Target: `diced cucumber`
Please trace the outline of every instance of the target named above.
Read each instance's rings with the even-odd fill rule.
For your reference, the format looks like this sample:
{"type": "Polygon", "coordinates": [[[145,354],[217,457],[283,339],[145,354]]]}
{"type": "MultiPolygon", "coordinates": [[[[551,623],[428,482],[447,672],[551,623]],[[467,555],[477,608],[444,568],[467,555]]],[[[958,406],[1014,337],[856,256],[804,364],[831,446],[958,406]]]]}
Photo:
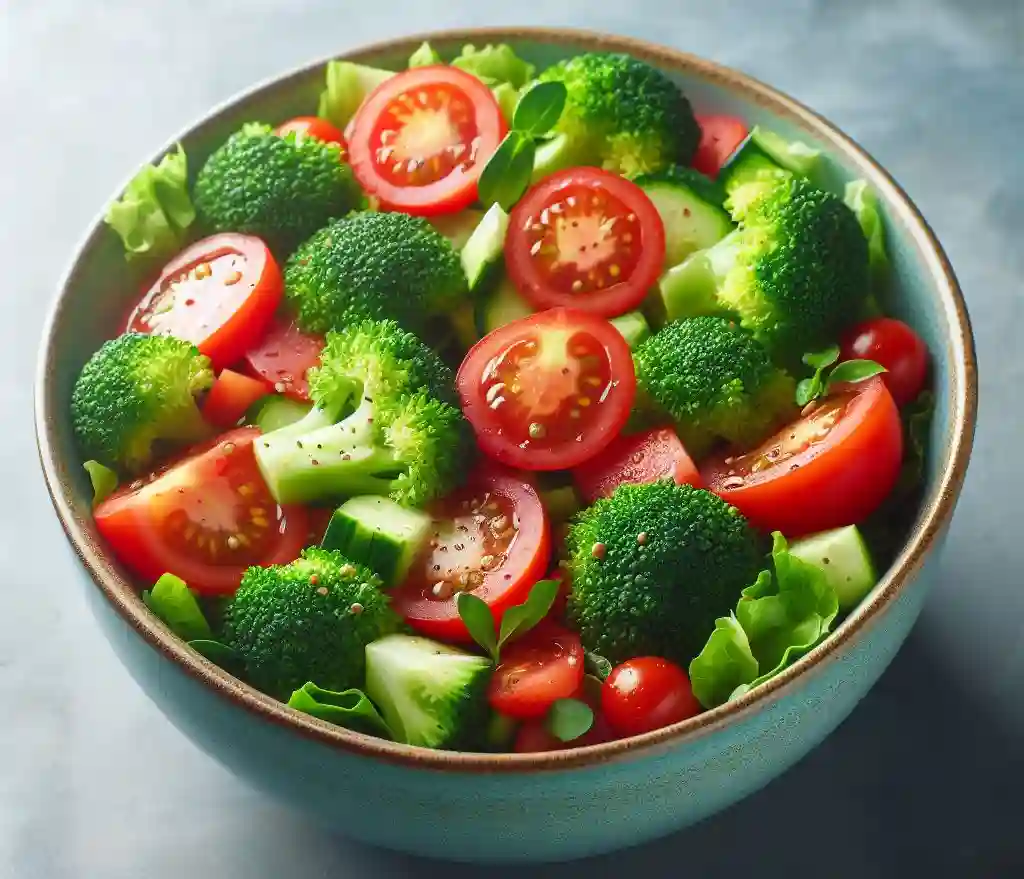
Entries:
{"type": "Polygon", "coordinates": [[[457,213],[440,215],[428,218],[432,226],[449,240],[454,250],[461,252],[484,216],[484,211],[472,208],[468,208],[457,213]]]}
{"type": "Polygon", "coordinates": [[[366,96],[385,81],[395,75],[394,72],[346,61],[334,60],[328,62],[326,70],[326,87],[320,97],[317,116],[328,120],[338,128],[343,129],[355,114],[366,96]]]}
{"type": "Polygon", "coordinates": [[[720,196],[708,201],[707,196],[713,192],[721,194],[721,190],[707,178],[705,187],[684,171],[690,171],[697,177],[701,176],[690,169],[675,169],[670,173],[641,177],[636,181],[654,205],[662,219],[665,231],[666,246],[664,266],[669,267],[676,266],[692,253],[710,247],[728,234],[733,228],[729,215],[722,209],[720,196]]]}
{"type": "Polygon", "coordinates": [[[460,256],[470,291],[474,292],[485,286],[489,277],[493,277],[492,272],[502,258],[506,233],[508,228],[509,216],[496,202],[486,212],[462,249],[460,256]]]}
{"type": "Polygon", "coordinates": [[[478,332],[483,336],[502,326],[525,317],[533,313],[533,309],[520,294],[510,279],[506,276],[500,280],[495,289],[479,301],[476,320],[478,332]]]}
{"type": "Polygon", "coordinates": [[[271,394],[256,401],[246,414],[246,421],[260,428],[262,433],[268,433],[296,422],[305,416],[312,408],[311,404],[299,401],[277,394],[271,394]]]}
{"type": "Polygon", "coordinates": [[[858,604],[877,582],[877,574],[867,546],[855,524],[808,536],[793,542],[789,551],[793,555],[823,571],[829,583],[836,592],[841,610],[849,610],[858,604]]]}
{"type": "Polygon", "coordinates": [[[717,313],[720,308],[716,297],[718,281],[711,259],[706,251],[698,251],[662,275],[658,282],[656,293],[659,314],[667,322],[685,318],[717,313]]]}
{"type": "Polygon", "coordinates": [[[755,126],[747,138],[721,171],[719,180],[731,197],[738,187],[770,177],[788,173],[812,179],[818,174],[821,158],[821,152],[800,142],[788,141],[776,133],[755,126]]]}
{"type": "Polygon", "coordinates": [[[570,140],[565,134],[559,134],[549,140],[536,144],[534,167],[531,183],[535,183],[554,173],[583,163],[583,159],[570,140]]]}
{"type": "Polygon", "coordinates": [[[635,349],[638,345],[651,335],[651,331],[648,321],[640,311],[633,311],[611,319],[610,322],[624,338],[631,349],[635,349]]]}
{"type": "Polygon", "coordinates": [[[557,525],[566,522],[580,510],[581,504],[575,489],[571,484],[539,491],[539,495],[551,523],[557,525]]]}
{"type": "Polygon", "coordinates": [[[798,141],[788,141],[775,132],[755,126],[750,133],[750,139],[771,159],[781,167],[797,175],[811,179],[816,175],[821,158],[821,151],[798,141]]]}
{"type": "Polygon", "coordinates": [[[395,587],[404,580],[412,564],[430,536],[432,523],[431,517],[422,511],[404,508],[388,498],[361,496],[352,498],[336,510],[332,516],[321,544],[323,548],[339,551],[350,560],[364,564],[380,576],[386,587],[395,587]]]}

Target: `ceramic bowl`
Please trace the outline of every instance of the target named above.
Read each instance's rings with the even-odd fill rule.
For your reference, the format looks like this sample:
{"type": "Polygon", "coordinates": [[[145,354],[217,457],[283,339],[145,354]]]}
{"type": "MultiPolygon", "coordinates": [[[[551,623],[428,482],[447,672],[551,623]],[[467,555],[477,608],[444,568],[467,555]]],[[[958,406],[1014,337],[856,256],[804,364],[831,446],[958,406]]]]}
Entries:
{"type": "MultiPolygon", "coordinates": [[[[588,50],[626,51],[659,67],[681,85],[699,111],[729,112],[814,144],[826,153],[832,182],[865,177],[880,194],[896,281],[889,309],[915,326],[933,352],[937,405],[925,500],[906,545],[870,595],[827,640],[776,678],[736,701],[674,726],[632,739],[570,751],[536,755],[448,753],[411,748],[357,734],[291,710],[227,674],[175,639],[147,610],[127,577],[98,537],[90,516],[90,493],[69,425],[68,406],[73,380],[87,357],[110,335],[141,280],[125,265],[118,240],[98,219],[75,256],[45,328],[36,388],[36,425],[42,466],[57,515],[81,564],[82,581],[102,630],[136,681],[177,727],[222,764],[270,795],[301,809],[333,829],[367,843],[443,858],[480,861],[542,861],[593,855],[658,837],[704,818],[748,795],[793,765],[842,721],[883,672],[901,645],[922,607],[967,467],[976,413],[976,367],[969,320],[957,282],[938,242],[913,204],[889,175],[849,138],[799,103],[748,76],[695,57],[631,39],[558,29],[453,31],[405,38],[351,52],[349,59],[397,70],[425,37],[444,53],[454,53],[465,43],[506,42],[539,66],[588,50]]],[[[325,66],[320,62],[262,85],[217,109],[181,136],[193,168],[237,126],[252,119],[273,123],[315,110],[325,66]]]]}

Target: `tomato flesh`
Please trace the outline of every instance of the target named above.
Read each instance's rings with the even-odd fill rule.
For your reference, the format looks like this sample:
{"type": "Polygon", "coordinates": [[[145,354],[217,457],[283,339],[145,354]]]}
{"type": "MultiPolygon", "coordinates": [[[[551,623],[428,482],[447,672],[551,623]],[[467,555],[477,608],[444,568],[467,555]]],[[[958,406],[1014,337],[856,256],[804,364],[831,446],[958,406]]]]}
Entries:
{"type": "Polygon", "coordinates": [[[292,320],[279,315],[274,320],[265,334],[245,355],[246,369],[253,375],[263,380],[271,391],[305,402],[309,401],[309,389],[306,377],[308,369],[318,364],[324,342],[321,337],[305,333],[292,320]]]}
{"type": "Polygon", "coordinates": [[[903,446],[902,429],[897,408],[882,379],[876,377],[838,390],[758,447],[745,454],[720,456],[707,462],[700,472],[708,488],[739,509],[755,527],[793,537],[860,522],[874,511],[893,488],[899,473],[903,446]]]}
{"type": "Polygon", "coordinates": [[[172,335],[193,343],[209,358],[216,370],[233,365],[265,332],[282,297],[282,277],[277,264],[264,243],[254,236],[226,233],[212,236],[190,246],[166,265],[160,276],[138,303],[129,318],[128,329],[136,332],[172,335]]]}
{"type": "Polygon", "coordinates": [[[462,489],[431,508],[435,529],[421,560],[403,585],[392,591],[393,606],[417,630],[429,636],[465,642],[472,640],[458,612],[456,601],[459,592],[470,591],[485,602],[498,620],[507,608],[525,600],[531,587],[541,578],[549,562],[550,540],[547,514],[533,485],[500,468],[486,467],[477,472],[462,489]]]}
{"type": "Polygon", "coordinates": [[[115,555],[133,572],[150,583],[166,572],[175,573],[201,594],[234,593],[248,566],[286,563],[295,559],[304,545],[308,530],[306,511],[301,507],[278,507],[263,482],[251,446],[260,432],[252,426],[231,431],[188,452],[165,467],[122,488],[95,509],[97,529],[112,545],[115,555]]]}
{"type": "Polygon", "coordinates": [[[554,308],[501,327],[476,344],[467,355],[458,372],[457,383],[465,414],[474,428],[481,450],[504,464],[526,470],[571,469],[606,448],[626,423],[635,393],[635,375],[628,345],[611,324],[584,312],[554,308]]]}
{"type": "Polygon", "coordinates": [[[202,413],[204,418],[209,424],[222,429],[227,429],[237,426],[251,405],[268,393],[264,383],[229,369],[224,369],[219,374],[203,403],[202,413]]]}
{"type": "Polygon", "coordinates": [[[611,728],[621,737],[635,736],[679,722],[700,713],[701,706],[693,694],[688,676],[682,668],[672,662],[656,657],[639,657],[627,661],[614,668],[602,687],[601,704],[603,713],[611,728]]]}
{"type": "Polygon", "coordinates": [[[749,131],[744,121],[736,117],[723,115],[696,116],[701,129],[701,137],[692,164],[696,170],[714,179],[728,160],[732,157],[748,135],[749,131]]]}
{"type": "Polygon", "coordinates": [[[343,133],[328,121],[314,116],[304,116],[291,119],[279,126],[275,131],[278,135],[283,136],[290,133],[312,137],[327,143],[338,143],[344,150],[345,142],[343,133]]]}
{"type": "Polygon", "coordinates": [[[501,658],[489,685],[488,697],[492,709],[515,719],[526,720],[544,716],[554,701],[571,697],[578,691],[583,681],[584,669],[583,649],[578,635],[551,624],[546,624],[504,647],[501,658]]]}
{"type": "Polygon", "coordinates": [[[596,168],[576,168],[547,177],[524,196],[511,213],[505,255],[509,274],[519,291],[538,310],[560,306],[576,308],[606,317],[615,317],[638,306],[661,271],[665,250],[664,226],[657,211],[640,187],[618,176],[596,168]]]}
{"type": "Polygon", "coordinates": [[[886,370],[882,378],[898,406],[903,406],[917,398],[924,388],[928,367],[928,353],[926,345],[917,333],[905,323],[896,319],[883,317],[867,321],[851,329],[842,339],[840,360],[867,359],[881,364],[886,370]]]}

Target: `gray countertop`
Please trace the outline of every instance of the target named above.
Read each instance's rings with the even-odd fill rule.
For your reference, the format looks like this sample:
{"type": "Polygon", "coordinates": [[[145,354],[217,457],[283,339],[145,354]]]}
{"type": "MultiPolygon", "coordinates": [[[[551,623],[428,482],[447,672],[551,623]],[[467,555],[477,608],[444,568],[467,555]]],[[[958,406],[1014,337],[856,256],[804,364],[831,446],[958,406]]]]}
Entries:
{"type": "MultiPolygon", "coordinates": [[[[0,566],[0,876],[18,879],[242,879],[366,876],[469,877],[482,872],[376,852],[325,834],[239,783],[185,740],[142,695],[114,658],[90,618],[38,474],[31,427],[31,383],[41,321],[72,248],[96,211],[134,166],[175,132],[235,91],[307,60],[368,41],[436,26],[527,23],[583,26],[651,38],[737,66],[787,91],[826,115],[866,146],[910,192],[945,244],[969,299],[981,360],[982,404],[975,456],[933,595],[906,646],[871,695],[822,747],[766,790],[715,819],[651,846],[582,864],[531,871],[538,877],[572,875],[736,876],[977,877],[1024,875],[1020,790],[1024,777],[1024,591],[1017,505],[1024,485],[1017,442],[1024,359],[1020,320],[1024,324],[1024,5],[1018,2],[891,2],[635,0],[626,3],[465,0],[356,4],[325,0],[48,1],[8,0],[0,6],[0,108],[0,188],[4,369],[0,386],[7,427],[0,435],[5,490],[0,566]]],[[[496,879],[517,871],[489,870],[496,879]]]]}

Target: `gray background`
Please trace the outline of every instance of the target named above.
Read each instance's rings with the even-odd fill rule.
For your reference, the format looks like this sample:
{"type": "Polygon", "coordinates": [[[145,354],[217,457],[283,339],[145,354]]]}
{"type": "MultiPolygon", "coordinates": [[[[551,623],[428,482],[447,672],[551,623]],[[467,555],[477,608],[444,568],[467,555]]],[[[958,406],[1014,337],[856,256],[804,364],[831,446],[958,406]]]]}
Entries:
{"type": "Polygon", "coordinates": [[[351,876],[469,877],[482,872],[376,852],[329,836],[244,787],[192,746],[142,696],[95,630],[66,553],[52,551],[61,537],[37,472],[30,421],[32,375],[40,325],[62,269],[85,226],[128,172],[176,131],[237,90],[298,64],[370,40],[442,25],[531,23],[585,26],[655,39],[735,65],[787,91],[825,114],[865,145],[909,191],[942,238],[966,290],[980,350],[983,398],[974,463],[952,532],[941,580],[905,648],[869,698],[826,744],[770,788],[716,819],[660,843],[592,862],[532,871],[538,877],[574,875],[891,877],[911,875],[970,877],[1023,875],[1024,597],[1017,503],[1022,485],[1016,424],[1024,362],[1021,328],[1024,311],[1024,161],[1024,8],[1017,2],[713,2],[709,0],[547,0],[350,3],[307,0],[161,0],[4,0],[0,5],[0,263],[4,316],[0,323],[3,487],[0,577],[0,876],[37,879],[207,879],[351,876]]]}

